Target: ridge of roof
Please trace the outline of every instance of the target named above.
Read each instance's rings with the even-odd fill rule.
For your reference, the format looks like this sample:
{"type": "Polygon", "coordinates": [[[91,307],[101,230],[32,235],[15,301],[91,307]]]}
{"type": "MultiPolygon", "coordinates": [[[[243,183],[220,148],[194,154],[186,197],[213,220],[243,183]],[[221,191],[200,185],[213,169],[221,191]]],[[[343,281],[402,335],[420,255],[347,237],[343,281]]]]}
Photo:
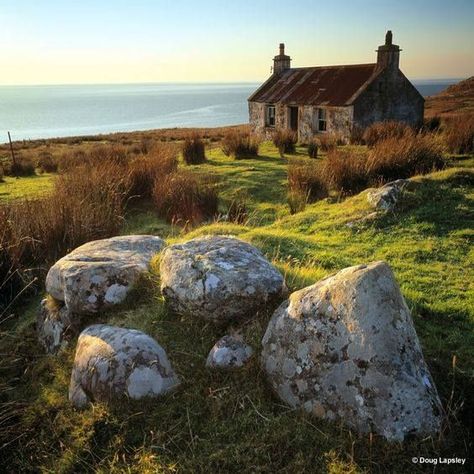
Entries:
{"type": "Polygon", "coordinates": [[[309,66],[297,67],[293,67],[287,70],[288,71],[318,69],[326,69],[347,68],[367,67],[372,66],[370,67],[375,67],[377,63],[361,63],[359,64],[349,64],[347,65],[343,64],[339,65],[317,66],[309,66]]]}
{"type": "Polygon", "coordinates": [[[271,75],[249,98],[248,102],[279,103],[285,104],[306,105],[346,106],[351,104],[379,73],[376,63],[323,66],[291,68],[285,70],[278,74],[271,75]]]}

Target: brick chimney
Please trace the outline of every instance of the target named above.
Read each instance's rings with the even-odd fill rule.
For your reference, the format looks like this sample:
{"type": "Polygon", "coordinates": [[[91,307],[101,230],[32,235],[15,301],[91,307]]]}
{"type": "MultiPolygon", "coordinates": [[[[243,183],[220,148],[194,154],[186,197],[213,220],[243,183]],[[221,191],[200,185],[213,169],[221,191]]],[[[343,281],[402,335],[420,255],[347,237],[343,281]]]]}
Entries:
{"type": "Polygon", "coordinates": [[[399,68],[399,58],[401,50],[398,45],[394,45],[392,42],[393,37],[392,32],[388,30],[385,37],[385,44],[378,47],[377,54],[377,64],[379,68],[386,68],[396,72],[399,68]]]}
{"type": "Polygon", "coordinates": [[[279,55],[275,56],[273,60],[274,65],[273,66],[273,73],[275,74],[279,74],[283,71],[290,68],[290,65],[291,59],[289,56],[285,55],[285,47],[284,43],[280,43],[279,48],[279,55]]]}

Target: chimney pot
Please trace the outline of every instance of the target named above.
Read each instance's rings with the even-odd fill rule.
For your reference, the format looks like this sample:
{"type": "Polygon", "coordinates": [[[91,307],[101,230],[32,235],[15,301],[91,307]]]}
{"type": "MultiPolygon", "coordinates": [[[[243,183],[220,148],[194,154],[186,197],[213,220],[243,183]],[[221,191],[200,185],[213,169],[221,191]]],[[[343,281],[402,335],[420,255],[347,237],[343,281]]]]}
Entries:
{"type": "Polygon", "coordinates": [[[388,30],[386,34],[385,41],[385,45],[390,46],[388,45],[392,45],[392,37],[393,39],[392,31],[390,30],[388,30]]]}
{"type": "Polygon", "coordinates": [[[284,43],[280,43],[279,45],[280,55],[284,55],[284,51],[285,47],[284,43]]]}

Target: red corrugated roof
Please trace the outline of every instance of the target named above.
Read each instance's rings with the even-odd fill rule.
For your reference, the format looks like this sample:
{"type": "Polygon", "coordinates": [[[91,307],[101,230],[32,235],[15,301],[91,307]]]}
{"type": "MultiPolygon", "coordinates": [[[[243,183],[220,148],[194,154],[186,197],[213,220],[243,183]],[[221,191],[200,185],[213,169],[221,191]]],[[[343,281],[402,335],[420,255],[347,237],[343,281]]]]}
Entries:
{"type": "Polygon", "coordinates": [[[279,74],[271,76],[248,100],[252,102],[279,103],[301,105],[320,105],[337,106],[350,105],[360,89],[370,82],[376,71],[376,64],[364,64],[360,65],[350,65],[319,67],[293,68],[286,70],[279,74]]]}

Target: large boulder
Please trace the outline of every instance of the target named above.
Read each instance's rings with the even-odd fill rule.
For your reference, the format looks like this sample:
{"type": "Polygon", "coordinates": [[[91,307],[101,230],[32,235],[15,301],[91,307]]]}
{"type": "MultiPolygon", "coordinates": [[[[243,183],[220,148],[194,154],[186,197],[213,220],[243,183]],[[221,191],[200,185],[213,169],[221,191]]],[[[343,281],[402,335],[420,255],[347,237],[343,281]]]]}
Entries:
{"type": "Polygon", "coordinates": [[[53,353],[66,346],[70,338],[76,336],[83,325],[84,315],[92,314],[122,302],[140,276],[148,270],[152,257],[163,248],[164,242],[160,237],[144,235],[132,235],[115,237],[86,243],[59,260],[50,269],[46,278],[46,290],[50,295],[42,301],[37,320],[37,330],[39,339],[48,352],[53,353]]]}
{"type": "Polygon", "coordinates": [[[117,237],[89,242],[77,248],[54,264],[50,269],[46,278],[46,291],[57,300],[64,302],[69,312],[79,314],[90,314],[122,302],[140,275],[147,271],[152,257],[163,248],[164,242],[161,238],[154,236],[142,235],[118,236],[117,237]]]}
{"type": "Polygon", "coordinates": [[[431,435],[439,431],[442,415],[442,407],[431,376],[424,360],[410,313],[390,268],[386,263],[377,262],[344,269],[335,275],[294,293],[274,313],[262,341],[262,362],[270,382],[281,399],[294,407],[301,407],[319,417],[328,420],[341,420],[360,432],[375,432],[390,440],[402,440],[409,434],[431,435]]]}
{"type": "Polygon", "coordinates": [[[379,211],[393,211],[399,202],[404,190],[409,184],[409,180],[404,179],[400,179],[395,181],[390,182],[379,188],[369,190],[367,194],[367,199],[373,208],[379,211]]]}
{"type": "Polygon", "coordinates": [[[179,384],[179,380],[175,374],[164,350],[154,339],[140,331],[98,324],[88,327],[79,335],[74,361],[69,391],[69,399],[76,408],[84,408],[90,402],[110,402],[114,400],[124,398],[139,399],[146,397],[154,397],[167,393],[179,384]]]}
{"type": "Polygon", "coordinates": [[[245,365],[252,355],[253,351],[251,347],[245,343],[241,336],[226,335],[217,341],[211,350],[206,361],[206,367],[226,369],[239,368],[245,365]]]}
{"type": "Polygon", "coordinates": [[[251,245],[235,238],[223,236],[210,236],[193,239],[183,244],[173,245],[165,249],[162,255],[160,267],[162,292],[171,308],[178,313],[185,313],[216,321],[225,321],[241,318],[255,311],[271,299],[280,296],[285,289],[284,279],[278,270],[266,260],[259,250],[251,245]]]}

